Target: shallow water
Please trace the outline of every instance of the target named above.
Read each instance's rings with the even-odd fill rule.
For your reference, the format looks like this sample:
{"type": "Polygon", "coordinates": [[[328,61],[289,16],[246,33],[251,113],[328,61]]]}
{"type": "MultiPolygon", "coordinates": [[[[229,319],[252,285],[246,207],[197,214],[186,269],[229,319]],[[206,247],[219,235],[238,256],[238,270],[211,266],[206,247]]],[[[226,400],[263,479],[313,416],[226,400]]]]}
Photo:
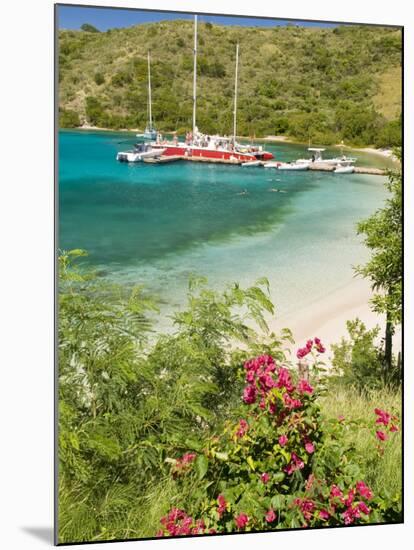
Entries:
{"type": "MultiPolygon", "coordinates": [[[[141,163],[130,165],[115,162],[116,152],[132,146],[134,139],[122,133],[61,131],[59,139],[59,244],[60,249],[83,248],[89,251],[88,262],[101,270],[108,277],[124,284],[142,284],[161,299],[163,318],[161,325],[166,325],[165,314],[185,301],[189,274],[194,273],[207,276],[211,287],[221,288],[235,280],[246,286],[264,275],[270,280],[272,296],[280,316],[286,315],[348,283],[353,275],[352,266],[366,260],[367,251],[355,233],[356,223],[380,207],[386,196],[383,177],[356,174],[344,175],[320,172],[287,172],[234,166],[181,162],[157,166],[141,163]]],[[[279,161],[307,157],[306,146],[279,144],[266,146],[279,161]]],[[[389,166],[390,162],[378,156],[360,153],[358,165],[389,166]]],[[[337,150],[326,150],[326,157],[337,154],[337,150]]]]}

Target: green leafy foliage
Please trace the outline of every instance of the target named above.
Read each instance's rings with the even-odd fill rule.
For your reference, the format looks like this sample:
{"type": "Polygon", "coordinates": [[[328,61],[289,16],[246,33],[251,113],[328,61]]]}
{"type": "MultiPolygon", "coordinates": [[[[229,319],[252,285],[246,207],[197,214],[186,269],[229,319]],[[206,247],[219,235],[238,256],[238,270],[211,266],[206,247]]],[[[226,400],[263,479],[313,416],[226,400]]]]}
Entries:
{"type": "Polygon", "coordinates": [[[99,33],[101,31],[91,24],[85,23],[81,25],[81,30],[87,32],[99,33]]]}
{"type": "MultiPolygon", "coordinates": [[[[87,253],[81,249],[60,252],[59,266],[59,542],[80,542],[154,536],[161,523],[164,535],[197,533],[335,525],[346,523],[395,522],[401,521],[401,440],[398,431],[398,398],[380,393],[333,398],[324,385],[323,364],[318,356],[326,351],[317,338],[298,351],[302,362],[314,358],[304,372],[310,372],[310,380],[301,379],[284,349],[293,339],[287,329],[279,335],[267,334],[267,316],[274,314],[266,278],[257,281],[254,286],[244,289],[235,283],[221,292],[211,291],[202,277],[190,278],[187,307],[173,316],[175,329],[169,334],[154,335],[149,316],[157,310],[153,299],[140,287],[126,289],[109,283],[83,265],[87,253]],[[378,417],[376,424],[373,408],[380,406],[378,417]],[[346,419],[337,415],[344,410],[346,419]]],[[[352,327],[352,346],[344,342],[336,355],[345,381],[361,364],[368,378],[379,366],[373,342],[374,334],[356,322],[352,327]]]]}
{"type": "MultiPolygon", "coordinates": [[[[385,347],[385,360],[387,367],[387,375],[392,376],[392,338],[395,327],[401,323],[402,316],[403,242],[402,233],[403,229],[402,188],[402,171],[400,162],[399,169],[389,170],[387,185],[389,196],[384,207],[380,209],[367,219],[358,224],[358,233],[364,235],[365,243],[372,253],[368,262],[364,265],[356,267],[356,272],[371,281],[374,296],[371,301],[372,309],[378,313],[386,314],[385,347]]],[[[399,161],[401,162],[401,149],[396,149],[395,153],[399,161]]]]}
{"type": "MultiPolygon", "coordinates": [[[[129,524],[128,515],[136,497],[153,489],[166,472],[165,458],[185,448],[199,449],[201,440],[228,415],[232,403],[241,390],[236,367],[248,351],[236,352],[225,344],[239,340],[248,347],[250,341],[257,343],[257,335],[248,322],[264,324],[264,312],[274,310],[268,299],[265,281],[245,290],[236,285],[221,294],[208,291],[200,280],[191,280],[188,309],[176,315],[177,330],[172,334],[159,336],[154,342],[147,313],[156,310],[153,302],[139,286],[128,291],[115,285],[108,285],[81,264],[87,253],[81,249],[61,253],[59,260],[59,403],[60,503],[60,540],[79,540],[79,531],[85,539],[106,537],[111,527],[111,538],[125,538],[129,524]],[[105,515],[91,518],[89,511],[105,508],[105,515]],[[112,495],[124,495],[120,501],[112,495]],[[81,501],[86,507],[76,505],[81,501]]],[[[199,467],[201,476],[206,465],[200,462],[199,467]]]]}
{"type": "Polygon", "coordinates": [[[400,380],[401,371],[396,367],[395,360],[393,364],[393,375],[386,377],[385,372],[384,351],[383,346],[378,345],[377,341],[380,330],[378,326],[368,331],[364,324],[358,319],[351,321],[347,321],[347,328],[349,335],[349,340],[343,338],[339,344],[333,344],[332,347],[334,354],[332,362],[334,375],[330,379],[331,385],[337,383],[353,387],[359,391],[364,392],[382,388],[386,382],[391,383],[398,383],[400,380]]]}

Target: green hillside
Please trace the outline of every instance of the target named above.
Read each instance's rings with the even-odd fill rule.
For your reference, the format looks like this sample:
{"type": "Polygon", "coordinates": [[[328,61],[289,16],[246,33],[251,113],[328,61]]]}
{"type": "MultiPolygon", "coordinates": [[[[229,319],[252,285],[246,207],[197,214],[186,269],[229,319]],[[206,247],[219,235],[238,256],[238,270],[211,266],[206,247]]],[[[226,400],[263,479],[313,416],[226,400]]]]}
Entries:
{"type": "MultiPolygon", "coordinates": [[[[401,140],[401,30],[389,28],[356,26],[343,26],[335,28],[308,28],[292,26],[268,28],[233,27],[199,23],[198,92],[198,125],[203,132],[231,133],[233,101],[235,44],[240,42],[240,64],[238,130],[239,135],[285,135],[300,140],[328,144],[344,140],[349,144],[386,146],[397,145],[401,140]]],[[[100,32],[59,31],[59,90],[61,127],[74,127],[85,123],[115,129],[144,127],[147,116],[147,49],[152,53],[153,108],[156,125],[161,130],[182,132],[191,127],[192,106],[193,22],[174,20],[100,32]]]]}

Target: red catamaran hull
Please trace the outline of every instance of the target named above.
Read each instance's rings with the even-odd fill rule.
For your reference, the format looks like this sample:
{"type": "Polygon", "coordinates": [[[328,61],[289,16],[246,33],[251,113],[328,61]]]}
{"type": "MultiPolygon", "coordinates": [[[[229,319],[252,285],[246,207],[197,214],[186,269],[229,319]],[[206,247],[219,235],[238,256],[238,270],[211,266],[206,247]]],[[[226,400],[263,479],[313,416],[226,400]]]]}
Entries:
{"type": "Polygon", "coordinates": [[[161,144],[155,144],[153,148],[164,148],[163,156],[177,156],[175,155],[190,157],[199,157],[214,160],[229,160],[227,161],[235,160],[243,162],[248,162],[254,160],[269,160],[273,158],[272,154],[268,152],[242,153],[231,151],[216,150],[205,148],[189,147],[161,144]]]}

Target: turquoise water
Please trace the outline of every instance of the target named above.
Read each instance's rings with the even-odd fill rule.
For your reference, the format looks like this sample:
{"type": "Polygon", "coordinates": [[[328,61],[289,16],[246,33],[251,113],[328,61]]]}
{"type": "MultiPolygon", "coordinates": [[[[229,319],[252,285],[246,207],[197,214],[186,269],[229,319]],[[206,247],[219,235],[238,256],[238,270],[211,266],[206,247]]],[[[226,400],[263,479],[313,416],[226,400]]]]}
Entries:
{"type": "MultiPolygon", "coordinates": [[[[59,138],[59,243],[60,249],[83,248],[89,251],[88,262],[109,278],[124,284],[142,284],[161,299],[163,315],[184,303],[189,274],[195,273],[207,276],[212,287],[221,288],[233,281],[251,285],[260,276],[268,276],[274,301],[282,317],[346,284],[352,279],[352,266],[366,259],[368,253],[355,234],[355,224],[381,206],[386,195],[382,177],[363,175],[338,175],[320,172],[281,172],[256,168],[181,162],[157,166],[141,163],[130,165],[115,162],[115,153],[133,145],[134,138],[123,133],[61,131],[59,138]]],[[[267,147],[279,161],[307,156],[305,146],[281,144],[267,147]]],[[[377,156],[358,154],[360,165],[386,166],[389,162],[377,156]]],[[[328,151],[325,156],[337,154],[336,150],[328,151]]]]}

